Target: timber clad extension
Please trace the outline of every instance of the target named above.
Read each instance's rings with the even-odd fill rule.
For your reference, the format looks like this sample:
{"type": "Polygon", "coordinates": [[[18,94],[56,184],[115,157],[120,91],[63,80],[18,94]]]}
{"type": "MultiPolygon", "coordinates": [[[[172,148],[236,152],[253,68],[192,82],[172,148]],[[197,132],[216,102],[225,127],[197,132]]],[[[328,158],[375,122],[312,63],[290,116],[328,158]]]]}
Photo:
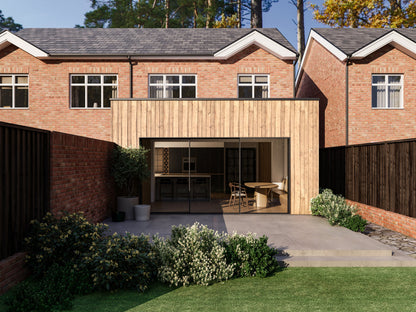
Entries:
{"type": "Polygon", "coordinates": [[[297,96],[302,98],[307,97],[320,97],[320,147],[327,147],[404,139],[416,137],[416,75],[414,69],[416,65],[416,31],[412,29],[319,29],[312,29],[308,42],[304,59],[302,61],[297,79],[297,96]]]}

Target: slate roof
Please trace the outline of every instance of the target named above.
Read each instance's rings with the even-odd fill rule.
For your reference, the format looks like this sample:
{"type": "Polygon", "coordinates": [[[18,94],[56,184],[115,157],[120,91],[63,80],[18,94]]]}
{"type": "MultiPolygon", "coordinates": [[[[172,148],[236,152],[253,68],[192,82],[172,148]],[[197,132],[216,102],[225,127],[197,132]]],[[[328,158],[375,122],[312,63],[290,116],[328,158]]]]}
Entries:
{"type": "Polygon", "coordinates": [[[407,28],[403,29],[375,28],[313,28],[314,31],[323,37],[346,54],[350,55],[388,33],[392,31],[396,31],[411,40],[416,41],[416,29],[407,28]]]}
{"type": "MultiPolygon", "coordinates": [[[[96,28],[27,28],[15,33],[16,35],[52,56],[67,55],[83,55],[87,56],[94,55],[123,55],[140,56],[211,56],[218,51],[255,30],[252,29],[190,29],[184,28],[158,29],[123,28],[125,29],[109,28],[100,29],[96,28]]],[[[295,53],[295,49],[277,29],[265,28],[256,30],[295,53]]]]}

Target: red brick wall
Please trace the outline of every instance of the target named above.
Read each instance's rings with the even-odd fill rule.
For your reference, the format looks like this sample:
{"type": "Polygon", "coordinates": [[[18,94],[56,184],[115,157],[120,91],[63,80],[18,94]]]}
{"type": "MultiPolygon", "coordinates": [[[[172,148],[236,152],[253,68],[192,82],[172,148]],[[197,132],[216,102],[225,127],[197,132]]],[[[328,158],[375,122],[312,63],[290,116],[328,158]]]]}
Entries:
{"type": "Polygon", "coordinates": [[[317,42],[312,41],[310,51],[305,57],[303,71],[297,90],[296,98],[320,98],[320,147],[329,147],[345,145],[346,140],[345,113],[345,64],[339,61],[336,57],[317,42]]]}
{"type": "Polygon", "coordinates": [[[25,264],[25,259],[26,253],[21,252],[14,255],[0,261],[0,294],[4,293],[9,289],[25,279],[29,275],[29,271],[25,264]]]}
{"type": "Polygon", "coordinates": [[[348,203],[357,207],[359,213],[364,219],[368,221],[411,237],[416,238],[416,219],[406,216],[374,207],[353,201],[347,200],[348,203]]]}
{"type": "Polygon", "coordinates": [[[50,181],[51,189],[50,208],[52,213],[59,216],[63,211],[67,211],[71,213],[76,212],[83,211],[85,217],[92,222],[100,222],[106,218],[114,205],[115,195],[115,188],[113,180],[110,174],[110,157],[114,144],[109,142],[77,136],[55,132],[51,132],[51,172],[50,181]]]}
{"type": "MultiPolygon", "coordinates": [[[[18,124],[104,140],[111,141],[111,109],[70,109],[70,85],[69,78],[71,74],[118,74],[118,98],[130,98],[130,66],[127,60],[123,61],[58,61],[40,60],[13,46],[10,46],[0,51],[0,74],[15,73],[29,74],[29,109],[0,109],[0,121],[18,124]]],[[[148,98],[148,73],[186,73],[197,74],[197,97],[202,98],[237,98],[237,74],[246,73],[254,74],[259,73],[270,74],[270,97],[293,97],[293,64],[279,59],[255,46],[251,46],[228,60],[224,61],[147,61],[139,62],[134,66],[133,91],[133,97],[148,98]]]]}
{"type": "Polygon", "coordinates": [[[349,69],[350,90],[349,95],[349,108],[350,112],[349,117],[349,144],[356,144],[381,141],[416,138],[416,60],[391,46],[386,46],[364,59],[351,65],[349,69]],[[371,86],[372,74],[403,74],[404,84],[404,109],[372,109],[371,100],[371,86]]]}

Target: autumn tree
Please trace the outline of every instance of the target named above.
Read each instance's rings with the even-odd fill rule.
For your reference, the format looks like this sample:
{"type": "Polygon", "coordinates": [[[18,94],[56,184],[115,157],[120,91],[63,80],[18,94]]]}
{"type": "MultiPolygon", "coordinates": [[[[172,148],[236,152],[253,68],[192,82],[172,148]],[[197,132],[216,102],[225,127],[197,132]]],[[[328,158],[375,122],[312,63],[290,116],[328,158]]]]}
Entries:
{"type": "Polygon", "coordinates": [[[386,1],[382,0],[325,0],[322,6],[312,5],[314,12],[314,18],[318,21],[333,27],[350,27],[354,28],[359,27],[390,27],[394,28],[403,27],[416,27],[416,0],[390,0],[386,1]]]}
{"type": "Polygon", "coordinates": [[[21,24],[15,23],[14,19],[11,17],[4,17],[4,16],[1,10],[0,11],[0,29],[6,29],[13,32],[21,30],[23,28],[21,24]]]}

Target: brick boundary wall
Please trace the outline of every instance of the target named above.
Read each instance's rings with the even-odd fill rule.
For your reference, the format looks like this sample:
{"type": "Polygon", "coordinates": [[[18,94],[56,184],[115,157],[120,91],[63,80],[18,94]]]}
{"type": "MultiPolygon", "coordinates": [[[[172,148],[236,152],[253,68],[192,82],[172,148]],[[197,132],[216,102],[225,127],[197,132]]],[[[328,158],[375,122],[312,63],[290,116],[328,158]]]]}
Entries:
{"type": "Polygon", "coordinates": [[[111,142],[73,135],[56,132],[52,132],[51,135],[50,166],[51,170],[50,177],[50,210],[54,215],[59,216],[65,211],[72,213],[82,211],[87,219],[91,222],[100,222],[110,215],[110,211],[115,204],[115,186],[112,178],[110,174],[110,157],[115,144],[111,142]]]}
{"type": "Polygon", "coordinates": [[[0,294],[4,293],[9,289],[25,279],[29,276],[29,271],[25,264],[25,259],[26,253],[20,252],[0,261],[0,294]]]}
{"type": "Polygon", "coordinates": [[[389,229],[403,234],[411,237],[416,238],[416,218],[410,217],[371,206],[360,203],[355,201],[347,200],[348,203],[357,207],[358,211],[358,214],[362,216],[366,220],[373,223],[377,224],[389,229]]]}

